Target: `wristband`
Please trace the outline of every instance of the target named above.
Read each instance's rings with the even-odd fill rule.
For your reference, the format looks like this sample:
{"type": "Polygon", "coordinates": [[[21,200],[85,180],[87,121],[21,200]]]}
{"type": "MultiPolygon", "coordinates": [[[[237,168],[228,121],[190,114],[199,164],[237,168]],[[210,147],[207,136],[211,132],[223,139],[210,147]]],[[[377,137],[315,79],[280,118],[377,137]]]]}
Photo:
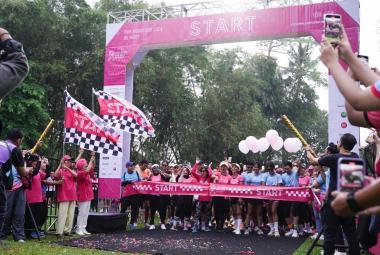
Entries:
{"type": "Polygon", "coordinates": [[[363,210],[358,204],[354,196],[355,193],[349,193],[347,196],[347,197],[346,201],[350,209],[355,213],[356,213],[363,210]]]}

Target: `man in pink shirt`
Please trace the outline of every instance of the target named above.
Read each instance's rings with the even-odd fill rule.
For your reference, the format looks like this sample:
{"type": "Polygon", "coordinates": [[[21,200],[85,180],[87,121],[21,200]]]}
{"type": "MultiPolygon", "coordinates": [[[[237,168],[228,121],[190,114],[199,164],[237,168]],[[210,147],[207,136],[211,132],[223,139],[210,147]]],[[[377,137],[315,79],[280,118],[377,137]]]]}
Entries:
{"type": "Polygon", "coordinates": [[[56,233],[57,237],[62,237],[64,233],[66,235],[71,235],[73,224],[75,207],[77,196],[75,181],[77,177],[77,173],[69,167],[73,166],[72,165],[72,159],[70,155],[65,155],[62,159],[60,164],[55,172],[55,178],[59,180],[63,180],[61,184],[57,186],[57,190],[58,214],[58,219],[56,229],[56,233]]]}

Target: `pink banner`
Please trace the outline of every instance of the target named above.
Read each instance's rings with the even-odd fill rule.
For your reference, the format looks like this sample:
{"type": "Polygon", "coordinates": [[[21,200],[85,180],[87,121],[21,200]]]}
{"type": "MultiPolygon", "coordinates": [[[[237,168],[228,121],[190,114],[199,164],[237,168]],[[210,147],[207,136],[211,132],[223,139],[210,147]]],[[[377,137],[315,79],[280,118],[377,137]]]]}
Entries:
{"type": "Polygon", "coordinates": [[[161,182],[157,183],[153,182],[142,181],[131,185],[127,185],[123,194],[124,197],[138,194],[165,195],[190,195],[213,196],[248,198],[291,201],[306,202],[312,200],[312,196],[310,193],[310,189],[302,187],[282,187],[260,186],[239,185],[217,184],[211,184],[209,185],[193,183],[173,183],[161,182]]]}
{"type": "Polygon", "coordinates": [[[131,60],[139,49],[154,49],[172,47],[190,46],[207,44],[258,40],[305,36],[312,36],[319,42],[323,33],[324,13],[338,13],[342,15],[342,21],[349,33],[353,33],[352,42],[353,48],[357,48],[359,24],[336,2],[314,4],[257,10],[251,10],[243,12],[201,16],[176,18],[172,19],[136,22],[125,22],[108,44],[106,49],[104,85],[120,85],[125,83],[126,66],[131,60]]]}

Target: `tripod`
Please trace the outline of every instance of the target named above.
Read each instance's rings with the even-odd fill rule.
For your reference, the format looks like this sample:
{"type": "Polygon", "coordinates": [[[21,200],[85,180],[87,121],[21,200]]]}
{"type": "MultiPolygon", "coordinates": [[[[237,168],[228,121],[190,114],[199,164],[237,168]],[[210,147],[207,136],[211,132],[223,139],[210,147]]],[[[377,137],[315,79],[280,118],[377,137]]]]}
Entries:
{"type": "MultiPolygon", "coordinates": [[[[323,225],[322,229],[317,236],[310,247],[309,248],[306,254],[306,255],[310,255],[315,247],[324,247],[322,246],[324,245],[318,244],[318,240],[319,242],[320,238],[324,232],[325,228],[323,225]]],[[[347,249],[349,247],[346,245],[335,244],[335,248],[343,248],[347,249]]]]}
{"type": "Polygon", "coordinates": [[[26,206],[29,212],[30,216],[31,217],[34,228],[35,232],[36,230],[38,240],[41,241],[41,238],[38,227],[37,226],[33,213],[28,202],[26,202],[26,206]]]}

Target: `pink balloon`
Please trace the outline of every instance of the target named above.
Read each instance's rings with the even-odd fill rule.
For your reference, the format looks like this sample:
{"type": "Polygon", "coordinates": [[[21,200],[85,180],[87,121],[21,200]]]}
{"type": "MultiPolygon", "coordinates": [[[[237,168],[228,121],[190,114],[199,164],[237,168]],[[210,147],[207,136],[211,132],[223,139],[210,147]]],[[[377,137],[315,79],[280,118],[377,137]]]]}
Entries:
{"type": "Polygon", "coordinates": [[[248,148],[249,149],[253,151],[257,149],[255,148],[258,147],[258,141],[256,137],[252,136],[248,136],[245,141],[248,148]]]}
{"type": "Polygon", "coordinates": [[[277,131],[271,129],[266,132],[266,136],[265,137],[269,143],[269,144],[274,145],[277,141],[279,137],[279,135],[277,131]]]}
{"type": "Polygon", "coordinates": [[[273,145],[271,145],[273,149],[273,150],[278,151],[283,147],[284,143],[283,139],[280,137],[279,136],[277,142],[273,145]]]}
{"type": "Polygon", "coordinates": [[[262,152],[266,151],[269,147],[270,145],[267,140],[266,138],[260,138],[258,141],[258,146],[260,151],[262,152]]]}

